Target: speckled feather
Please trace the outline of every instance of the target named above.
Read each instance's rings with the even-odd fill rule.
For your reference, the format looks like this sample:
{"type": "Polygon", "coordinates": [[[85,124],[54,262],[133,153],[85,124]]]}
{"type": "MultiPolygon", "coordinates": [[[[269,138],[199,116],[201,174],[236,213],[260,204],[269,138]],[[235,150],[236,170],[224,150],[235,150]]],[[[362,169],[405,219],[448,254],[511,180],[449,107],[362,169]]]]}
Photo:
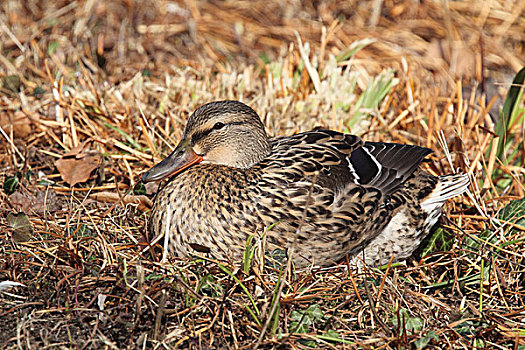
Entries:
{"type": "MultiPolygon", "coordinates": [[[[454,195],[461,193],[466,187],[465,176],[453,180],[433,176],[416,169],[424,157],[432,151],[422,147],[394,144],[363,142],[359,137],[333,131],[319,129],[291,136],[268,139],[269,151],[248,167],[239,167],[205,162],[194,165],[175,175],[159,190],[151,216],[151,227],[155,234],[170,233],[170,250],[176,255],[185,256],[195,252],[194,247],[206,247],[214,258],[239,260],[244,250],[247,238],[251,235],[266,235],[267,249],[287,248],[297,239],[294,260],[296,266],[303,267],[312,264],[322,266],[333,264],[349,253],[355,263],[382,264],[387,262],[393,253],[398,260],[409,256],[429,230],[429,224],[435,222],[447,197],[443,200],[434,191],[439,183],[450,182],[451,186],[442,186],[441,191],[455,185],[454,195]],[[428,212],[421,207],[429,197],[437,203],[428,212]]],[[[238,113],[249,121],[250,128],[263,128],[254,121],[253,111],[241,112],[245,106],[233,101],[222,101],[218,113],[196,111],[190,119],[184,135],[189,139],[194,129],[205,128],[208,119],[230,121],[221,115],[238,113]]],[[[207,128],[201,134],[211,133],[207,128]]],[[[206,104],[207,110],[215,110],[206,104]]]]}

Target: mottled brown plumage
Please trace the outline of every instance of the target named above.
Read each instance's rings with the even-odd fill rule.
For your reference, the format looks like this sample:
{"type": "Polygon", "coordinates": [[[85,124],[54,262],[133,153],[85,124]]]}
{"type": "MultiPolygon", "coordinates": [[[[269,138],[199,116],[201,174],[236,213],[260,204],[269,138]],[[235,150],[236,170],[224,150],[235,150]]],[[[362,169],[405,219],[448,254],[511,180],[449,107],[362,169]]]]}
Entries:
{"type": "Polygon", "coordinates": [[[311,264],[323,266],[331,264],[350,254],[356,263],[385,264],[393,254],[396,260],[405,258],[411,254],[437,219],[446,200],[463,192],[469,181],[464,175],[436,177],[417,170],[418,164],[432,151],[423,147],[395,144],[364,142],[356,136],[320,129],[291,136],[268,139],[258,115],[249,107],[237,101],[221,101],[207,104],[196,110],[189,119],[181,142],[174,153],[142,176],[144,181],[155,181],[172,175],[170,180],[159,190],[151,216],[151,228],[155,234],[170,234],[170,249],[176,255],[185,256],[195,252],[194,247],[206,248],[211,256],[221,259],[239,259],[245,248],[247,238],[251,235],[266,235],[267,249],[288,248],[296,240],[294,261],[300,268],[311,264]]]}

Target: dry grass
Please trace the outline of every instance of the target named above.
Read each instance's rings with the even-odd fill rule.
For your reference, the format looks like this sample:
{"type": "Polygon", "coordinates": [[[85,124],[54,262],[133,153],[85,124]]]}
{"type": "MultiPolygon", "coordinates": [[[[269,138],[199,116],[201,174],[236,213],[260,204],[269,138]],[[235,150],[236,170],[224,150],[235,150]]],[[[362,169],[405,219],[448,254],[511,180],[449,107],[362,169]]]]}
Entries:
{"type": "Polygon", "coordinates": [[[0,190],[0,283],[8,281],[24,284],[0,291],[0,348],[255,348],[306,348],[311,345],[326,348],[405,348],[425,345],[443,348],[525,348],[525,221],[507,220],[497,213],[511,200],[523,197],[525,147],[523,116],[512,126],[504,157],[497,155],[494,119],[487,112],[499,106],[493,91],[517,71],[523,64],[525,23],[522,2],[425,1],[422,5],[409,0],[396,2],[332,1],[283,4],[277,1],[253,2],[160,2],[30,1],[4,1],[0,6],[0,128],[0,183],[19,175],[20,184],[14,195],[0,190]],[[243,99],[260,113],[270,135],[289,134],[319,125],[358,133],[368,140],[407,142],[431,147],[437,151],[425,166],[431,173],[472,172],[471,194],[450,202],[440,228],[427,246],[402,265],[357,272],[348,270],[345,261],[330,269],[280,275],[279,270],[241,268],[212,261],[164,259],[161,240],[148,236],[145,224],[154,188],[146,188],[147,195],[133,194],[142,172],[166,155],[179,138],[187,116],[201,103],[224,98],[243,99]],[[362,93],[373,97],[379,93],[365,91],[382,71],[391,85],[381,104],[356,107],[362,93]],[[90,176],[70,186],[55,165],[60,158],[90,176]],[[343,57],[352,43],[368,38],[376,39],[353,56],[343,57]],[[30,226],[12,215],[15,211],[28,214],[30,226]],[[295,30],[309,47],[300,45],[295,30]],[[97,163],[92,173],[88,161],[97,163]]]}

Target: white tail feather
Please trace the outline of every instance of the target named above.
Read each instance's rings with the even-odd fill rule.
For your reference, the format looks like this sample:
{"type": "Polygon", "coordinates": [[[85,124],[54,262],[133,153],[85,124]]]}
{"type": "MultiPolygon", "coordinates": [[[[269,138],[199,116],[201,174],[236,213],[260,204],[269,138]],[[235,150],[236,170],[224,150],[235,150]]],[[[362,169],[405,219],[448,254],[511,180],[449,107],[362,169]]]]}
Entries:
{"type": "Polygon", "coordinates": [[[421,204],[422,207],[428,214],[436,210],[438,206],[442,206],[447,200],[460,195],[466,191],[470,183],[468,174],[457,174],[455,175],[450,175],[440,176],[436,188],[430,193],[428,197],[423,200],[421,204]]]}

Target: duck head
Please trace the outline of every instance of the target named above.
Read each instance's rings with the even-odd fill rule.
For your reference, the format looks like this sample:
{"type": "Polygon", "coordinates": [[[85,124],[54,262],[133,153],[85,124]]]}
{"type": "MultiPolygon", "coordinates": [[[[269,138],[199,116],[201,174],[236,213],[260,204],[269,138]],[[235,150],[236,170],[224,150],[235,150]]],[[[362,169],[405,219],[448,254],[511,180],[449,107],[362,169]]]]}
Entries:
{"type": "Polygon", "coordinates": [[[206,104],[198,108],[189,118],[182,139],[174,151],[166,158],[142,175],[143,182],[157,181],[180,172],[185,169],[200,162],[240,168],[249,168],[261,161],[270,153],[271,149],[262,123],[256,112],[248,106],[238,101],[219,101],[206,104]]]}

